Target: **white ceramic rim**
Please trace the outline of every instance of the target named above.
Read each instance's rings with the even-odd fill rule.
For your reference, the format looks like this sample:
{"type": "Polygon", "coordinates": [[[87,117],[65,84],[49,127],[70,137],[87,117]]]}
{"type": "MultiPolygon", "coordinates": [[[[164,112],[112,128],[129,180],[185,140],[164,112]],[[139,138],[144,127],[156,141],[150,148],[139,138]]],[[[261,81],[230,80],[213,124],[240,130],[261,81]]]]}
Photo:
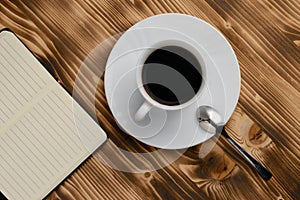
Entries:
{"type": "Polygon", "coordinates": [[[201,95],[205,86],[206,82],[206,64],[201,54],[200,53],[193,45],[186,41],[174,40],[167,40],[165,41],[160,41],[156,43],[151,47],[147,48],[145,51],[138,60],[137,66],[136,79],[139,91],[140,91],[146,102],[147,102],[151,105],[164,110],[177,110],[182,109],[194,103],[201,95]],[[142,76],[142,72],[144,63],[150,54],[156,50],[165,46],[172,46],[177,46],[183,48],[187,50],[194,55],[200,65],[201,70],[202,82],[200,87],[196,94],[195,94],[193,98],[182,104],[176,105],[168,105],[162,104],[158,102],[151,97],[150,97],[143,86],[142,76]]]}

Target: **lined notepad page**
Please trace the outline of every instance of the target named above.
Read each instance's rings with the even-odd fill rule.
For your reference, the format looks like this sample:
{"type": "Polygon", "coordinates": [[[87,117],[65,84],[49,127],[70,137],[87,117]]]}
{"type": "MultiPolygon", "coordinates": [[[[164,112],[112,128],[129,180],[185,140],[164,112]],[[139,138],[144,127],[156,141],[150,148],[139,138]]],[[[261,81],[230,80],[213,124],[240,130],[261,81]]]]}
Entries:
{"type": "Polygon", "coordinates": [[[12,32],[5,31],[0,32],[0,151],[0,188],[2,193],[9,199],[42,199],[53,189],[96,149],[106,140],[106,135],[102,129],[93,120],[52,77],[12,32]],[[74,120],[74,108],[76,108],[76,114],[80,120],[74,120]]]}

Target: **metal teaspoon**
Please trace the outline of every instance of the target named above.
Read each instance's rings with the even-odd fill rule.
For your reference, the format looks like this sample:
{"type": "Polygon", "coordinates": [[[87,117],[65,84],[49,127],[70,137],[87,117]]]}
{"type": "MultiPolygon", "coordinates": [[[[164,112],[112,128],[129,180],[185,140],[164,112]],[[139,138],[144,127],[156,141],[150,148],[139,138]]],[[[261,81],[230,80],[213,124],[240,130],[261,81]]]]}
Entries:
{"type": "Polygon", "coordinates": [[[248,161],[256,170],[264,180],[268,180],[272,177],[272,173],[269,171],[260,163],[250,155],[240,146],[228,135],[224,128],[225,124],[225,123],[222,122],[222,118],[220,113],[215,109],[209,106],[200,106],[197,111],[197,118],[199,122],[200,127],[206,131],[210,132],[211,133],[221,133],[233,146],[235,148],[239,151],[242,156],[248,160],[248,161]]]}

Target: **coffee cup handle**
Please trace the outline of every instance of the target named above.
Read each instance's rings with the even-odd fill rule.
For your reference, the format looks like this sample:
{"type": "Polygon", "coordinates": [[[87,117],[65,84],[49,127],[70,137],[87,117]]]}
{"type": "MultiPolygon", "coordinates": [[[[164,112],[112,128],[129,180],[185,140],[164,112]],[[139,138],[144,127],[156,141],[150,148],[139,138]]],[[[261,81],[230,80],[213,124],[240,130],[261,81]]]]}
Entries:
{"type": "Polygon", "coordinates": [[[148,112],[151,110],[152,106],[151,104],[146,101],[140,106],[140,107],[137,111],[135,115],[135,121],[138,122],[144,119],[148,112]]]}

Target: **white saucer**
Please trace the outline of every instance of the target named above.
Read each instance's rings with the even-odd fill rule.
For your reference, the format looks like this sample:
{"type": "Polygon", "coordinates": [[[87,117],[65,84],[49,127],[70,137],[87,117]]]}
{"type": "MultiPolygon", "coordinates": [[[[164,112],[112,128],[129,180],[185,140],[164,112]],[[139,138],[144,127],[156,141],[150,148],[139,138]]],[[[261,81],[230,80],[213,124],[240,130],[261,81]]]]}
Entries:
{"type": "Polygon", "coordinates": [[[117,42],[111,52],[107,62],[105,74],[105,90],[108,103],[113,115],[122,129],[140,141],[149,145],[166,149],[176,149],[187,148],[205,141],[212,137],[213,135],[201,129],[198,124],[196,117],[196,110],[201,105],[209,105],[217,109],[224,117],[224,122],[227,122],[233,112],[238,100],[240,91],[240,73],[237,59],[232,48],[223,35],[213,27],[207,23],[197,18],[191,16],[180,14],[163,14],[148,18],[138,23],[125,32],[117,42]],[[175,111],[166,111],[154,108],[150,112],[150,118],[138,124],[133,120],[133,116],[144,100],[137,87],[136,76],[136,72],[138,60],[147,48],[158,42],[171,39],[178,40],[182,40],[194,46],[203,56],[206,72],[205,86],[199,99],[191,105],[181,110],[175,111]]]}

